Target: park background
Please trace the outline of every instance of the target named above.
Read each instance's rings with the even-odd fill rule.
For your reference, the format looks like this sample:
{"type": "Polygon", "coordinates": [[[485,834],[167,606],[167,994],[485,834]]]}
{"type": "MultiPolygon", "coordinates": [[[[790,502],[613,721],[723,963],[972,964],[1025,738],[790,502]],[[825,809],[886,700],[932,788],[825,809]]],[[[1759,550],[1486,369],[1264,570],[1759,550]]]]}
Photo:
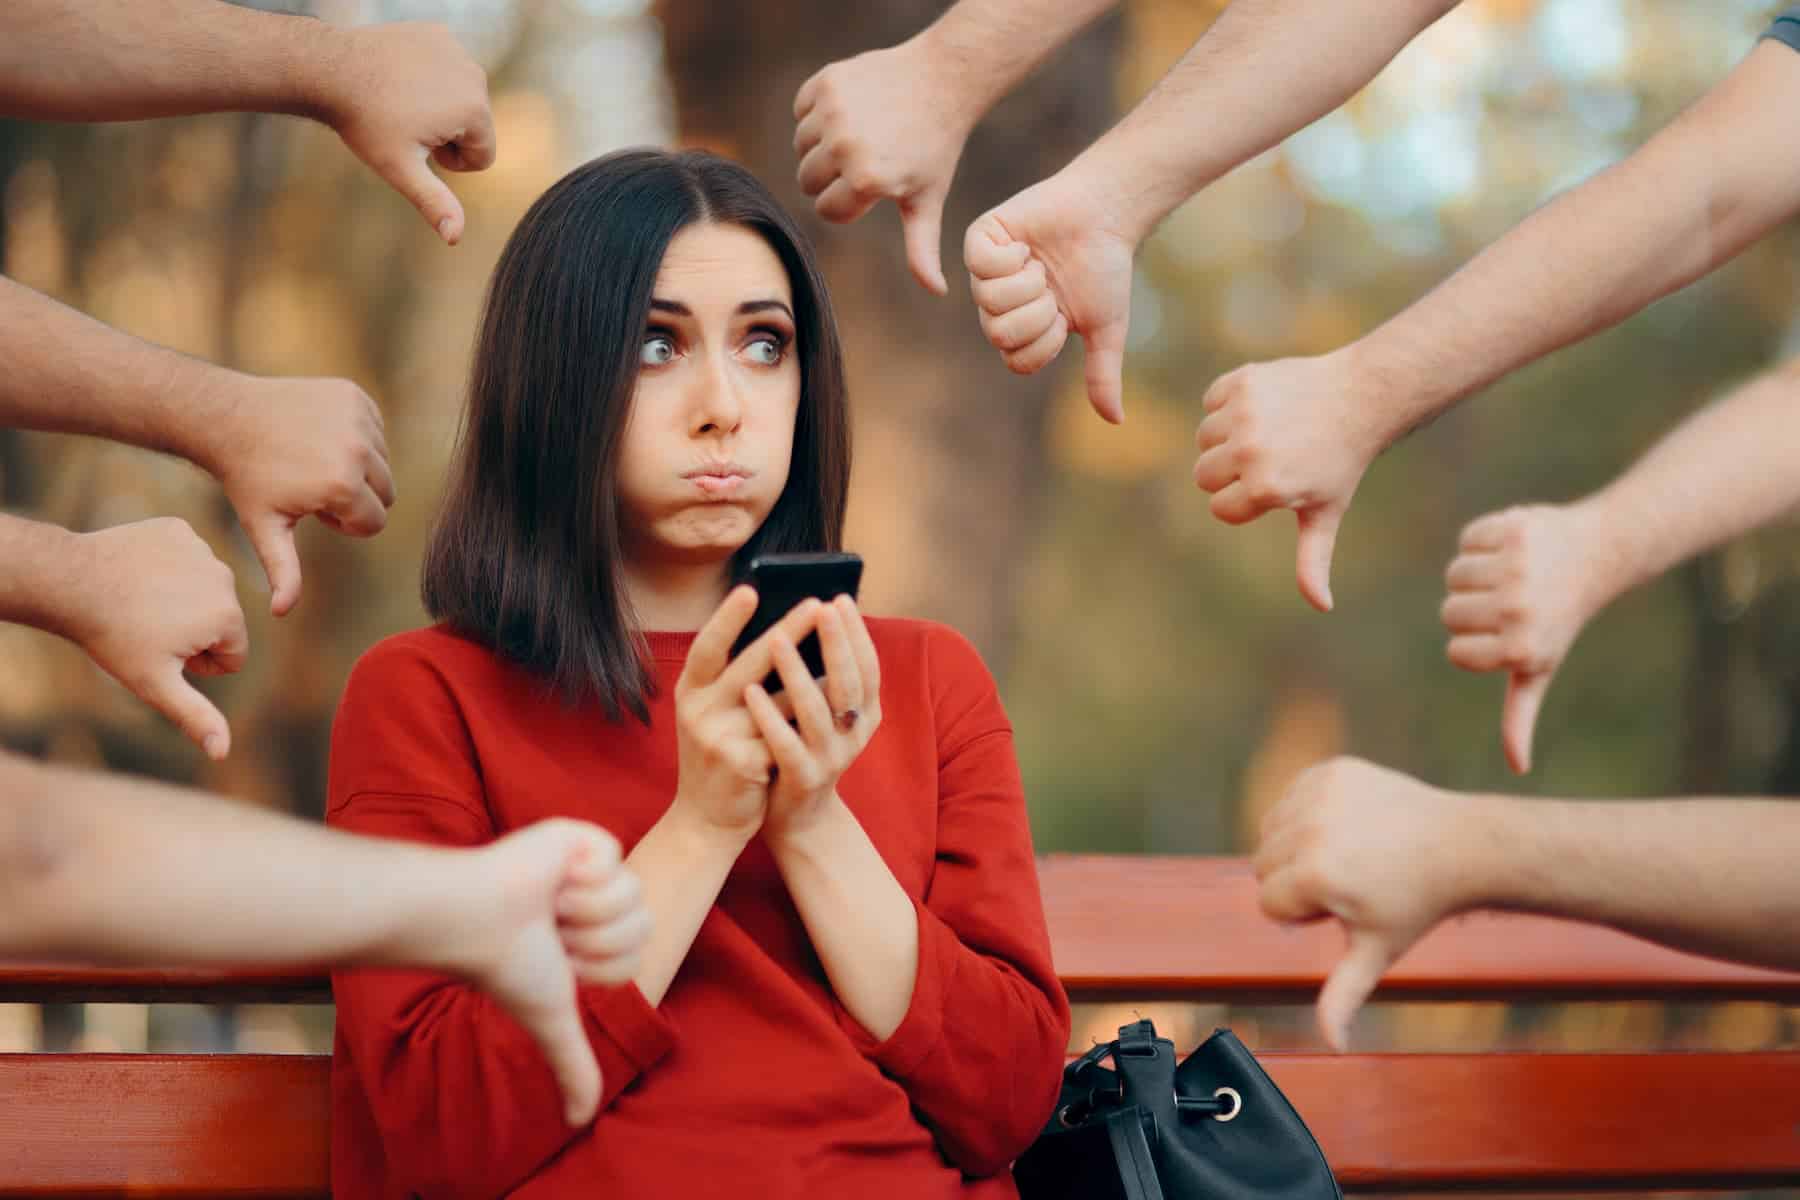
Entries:
{"type": "MultiPolygon", "coordinates": [[[[1039,850],[1233,854],[1249,850],[1258,816],[1305,765],[1345,751],[1454,787],[1625,798],[1681,792],[1800,794],[1800,532],[1780,525],[1697,560],[1603,612],[1573,649],[1541,716],[1534,774],[1510,777],[1497,737],[1502,678],[1461,673],[1445,661],[1437,610],[1458,530],[1477,515],[1517,502],[1572,500],[1611,479],[1684,415],[1800,347],[1800,271],[1791,227],[1613,331],[1547,359],[1422,429],[1376,463],[1338,539],[1334,614],[1314,614],[1295,592],[1292,521],[1279,514],[1238,530],[1216,523],[1189,477],[1201,398],[1212,379],[1242,362],[1329,350],[1372,328],[1543,202],[1639,144],[1741,59],[1779,5],[1738,0],[1465,0],[1347,106],[1225,178],[1176,213],[1143,249],[1135,283],[1124,428],[1106,427],[1086,408],[1076,347],[1039,377],[1012,377],[981,338],[957,259],[961,230],[978,213],[1059,167],[1152,85],[1224,6],[1202,0],[1126,0],[983,121],[965,151],[945,221],[949,298],[930,298],[907,275],[892,205],[847,228],[817,221],[793,181],[791,97],[822,64],[908,37],[943,9],[941,1],[321,0],[300,9],[333,21],[443,19],[489,71],[500,149],[494,169],[450,180],[469,211],[465,243],[450,250],[322,128],[282,117],[233,116],[89,127],[0,122],[0,245],[6,274],[141,336],[256,373],[350,376],[382,404],[401,498],[385,534],[366,543],[303,527],[304,602],[273,621],[261,569],[214,482],[182,461],[85,439],[0,432],[0,492],[8,509],[84,530],[165,514],[185,517],[237,571],[253,652],[240,676],[201,683],[233,721],[233,755],[214,765],[66,643],[28,629],[0,626],[0,741],[26,753],[201,785],[256,805],[318,817],[335,700],[355,659],[381,637],[422,624],[417,569],[459,418],[472,333],[488,272],[515,221],[550,182],[595,154],[640,143],[702,145],[746,162],[791,206],[820,247],[844,332],[858,427],[849,544],[866,556],[868,608],[947,620],[975,640],[998,676],[1015,724],[1039,850]]],[[[1745,1049],[1800,1043],[1800,1011],[1756,1003],[1693,1011],[1641,1003],[1566,1007],[1392,1005],[1364,1017],[1361,1044],[1410,1049],[1522,1046],[1575,1050],[1675,1044],[1745,1049]]],[[[328,1047],[330,1010],[0,1006],[0,1048],[328,1047]]],[[[1313,1044],[1304,1011],[1145,1008],[1182,1035],[1226,1018],[1262,1049],[1313,1044]]],[[[1119,1009],[1082,1011],[1078,1044],[1118,1023],[1119,1009]]],[[[1297,38],[1296,55],[1332,53],[1297,38]]]]}

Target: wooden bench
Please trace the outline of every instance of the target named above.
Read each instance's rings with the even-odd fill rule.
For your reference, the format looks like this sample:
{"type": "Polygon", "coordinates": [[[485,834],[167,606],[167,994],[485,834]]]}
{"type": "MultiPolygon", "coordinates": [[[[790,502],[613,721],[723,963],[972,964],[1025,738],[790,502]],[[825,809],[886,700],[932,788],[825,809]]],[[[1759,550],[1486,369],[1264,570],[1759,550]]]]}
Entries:
{"type": "MultiPolygon", "coordinates": [[[[1762,1052],[1544,1053],[1266,1053],[1266,1065],[1314,1130],[1345,1188],[1356,1190],[1728,1189],[1800,1183],[1800,1050],[1762,1052]]],[[[0,1196],[320,1197],[327,1192],[329,1059],[311,1056],[222,1055],[0,1054],[0,1196]]],[[[1060,972],[1074,999],[1144,1005],[1167,1000],[1309,1005],[1338,950],[1340,935],[1330,927],[1283,928],[1260,916],[1250,869],[1242,860],[1055,855],[1042,861],[1043,888],[1060,972]]],[[[1684,1003],[1752,1000],[1800,1005],[1800,975],[1742,968],[1666,951],[1609,931],[1538,918],[1477,914],[1439,928],[1391,971],[1378,998],[1525,1002],[1636,999],[1684,1003]]],[[[329,991],[323,978],[275,973],[142,972],[15,967],[0,971],[0,1001],[324,1002],[329,991]]]]}

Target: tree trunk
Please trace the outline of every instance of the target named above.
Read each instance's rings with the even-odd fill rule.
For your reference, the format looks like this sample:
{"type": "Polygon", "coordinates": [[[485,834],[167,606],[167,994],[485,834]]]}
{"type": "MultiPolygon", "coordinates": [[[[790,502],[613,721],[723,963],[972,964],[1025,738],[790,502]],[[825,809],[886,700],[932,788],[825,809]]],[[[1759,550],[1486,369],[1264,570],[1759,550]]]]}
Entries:
{"type": "Polygon", "coordinates": [[[906,267],[896,211],[886,203],[854,225],[837,228],[818,219],[796,185],[791,100],[802,81],[826,63],[902,40],[927,25],[945,6],[932,0],[895,0],[879,6],[850,5],[838,0],[794,0],[748,8],[701,0],[659,0],[681,141],[711,148],[745,163],[799,218],[819,248],[842,330],[856,418],[857,452],[847,540],[868,559],[865,596],[872,610],[946,620],[971,638],[1000,672],[1013,627],[1015,589],[1042,512],[1042,483],[1048,472],[1046,433],[1052,398],[1065,371],[1078,370],[1080,351],[1072,346],[1058,366],[1033,378],[1012,377],[981,335],[959,260],[962,232],[978,214],[1062,166],[1109,125],[1120,28],[1116,17],[1089,30],[983,121],[965,149],[945,215],[943,249],[951,296],[936,299],[914,283],[906,267]]]}

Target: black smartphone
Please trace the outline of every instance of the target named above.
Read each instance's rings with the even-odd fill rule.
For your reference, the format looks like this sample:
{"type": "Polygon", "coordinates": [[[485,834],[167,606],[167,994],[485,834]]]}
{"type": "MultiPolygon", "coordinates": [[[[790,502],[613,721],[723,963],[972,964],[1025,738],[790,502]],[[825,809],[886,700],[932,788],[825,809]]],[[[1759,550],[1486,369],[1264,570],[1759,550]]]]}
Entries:
{"type": "MultiPolygon", "coordinates": [[[[757,555],[750,563],[748,581],[758,592],[758,608],[732,648],[732,658],[740,653],[797,605],[812,596],[828,603],[840,595],[856,597],[864,563],[858,554],[841,552],[757,555]]],[[[825,671],[818,634],[812,632],[797,647],[813,678],[823,677],[825,671]]],[[[772,695],[783,688],[779,675],[772,671],[762,684],[772,695]]]]}

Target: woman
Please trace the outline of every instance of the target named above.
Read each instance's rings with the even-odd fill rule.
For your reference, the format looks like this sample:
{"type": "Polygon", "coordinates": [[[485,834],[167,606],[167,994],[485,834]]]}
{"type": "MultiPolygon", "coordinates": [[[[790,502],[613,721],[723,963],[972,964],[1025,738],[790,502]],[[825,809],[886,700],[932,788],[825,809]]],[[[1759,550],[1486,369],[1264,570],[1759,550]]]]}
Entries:
{"type": "Polygon", "coordinates": [[[1012,1196],[1006,1164],[1029,1143],[1054,1104],[1070,1019],[1051,961],[1009,724],[975,651],[941,626],[863,618],[848,598],[799,606],[734,660],[728,652],[756,600],[737,580],[754,553],[837,548],[847,487],[850,443],[839,344],[824,287],[802,236],[765,190],[744,170],[710,155],[630,151],[591,162],[552,187],[520,222],[495,270],[475,357],[467,425],[423,574],[426,605],[440,624],[378,644],[352,673],[333,734],[329,820],[346,829],[453,844],[481,843],[545,816],[582,817],[605,825],[626,845],[654,924],[630,985],[581,991],[581,1014],[603,1070],[602,1112],[589,1128],[565,1127],[549,1074],[518,1029],[466,984],[421,974],[355,973],[337,977],[333,1190],[337,1197],[810,1196],[1012,1196]],[[810,678],[795,644],[815,631],[825,652],[825,680],[810,678]],[[760,684],[777,670],[794,725],[760,684]]]}

